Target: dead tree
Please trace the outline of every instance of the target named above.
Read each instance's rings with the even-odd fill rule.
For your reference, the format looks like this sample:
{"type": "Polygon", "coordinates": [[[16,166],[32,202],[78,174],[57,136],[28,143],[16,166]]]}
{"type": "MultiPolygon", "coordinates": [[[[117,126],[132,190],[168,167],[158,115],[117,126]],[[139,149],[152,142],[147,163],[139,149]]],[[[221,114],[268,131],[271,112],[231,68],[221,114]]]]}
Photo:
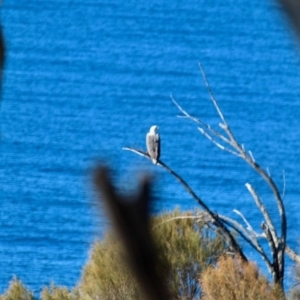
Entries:
{"type": "MultiPolygon", "coordinates": [[[[283,199],[277,186],[268,172],[261,167],[255,160],[251,151],[247,151],[244,146],[237,141],[226,120],[215,98],[207,79],[201,64],[199,65],[202,75],[211,100],[221,121],[219,125],[221,131],[216,130],[201,120],[191,115],[178,104],[172,96],[172,100],[182,114],[182,116],[191,120],[197,124],[199,132],[220,149],[238,157],[242,159],[261,176],[269,187],[274,197],[278,210],[280,222],[280,231],[276,230],[275,226],[263,202],[254,188],[250,183],[244,184],[252,196],[254,201],[261,213],[263,218],[261,225],[262,233],[255,232],[252,227],[243,215],[237,210],[234,211],[241,216],[247,227],[231,218],[214,213],[205,203],[189,186],[182,178],[164,163],[160,160],[157,165],[162,167],[175,177],[201,206],[203,210],[201,218],[214,225],[217,230],[225,237],[228,244],[234,252],[239,254],[244,260],[248,260],[240,247],[238,243],[234,238],[230,230],[234,230],[241,237],[260,254],[273,278],[273,282],[283,286],[285,260],[284,253],[288,254],[294,261],[299,262],[300,256],[287,246],[286,240],[287,230],[287,222],[283,199]],[[268,243],[270,251],[270,256],[263,248],[259,240],[262,238],[266,239],[268,243]]],[[[131,151],[150,159],[149,154],[141,150],[128,147],[122,149],[131,151]]]]}
{"type": "Polygon", "coordinates": [[[183,115],[197,124],[199,132],[203,135],[217,147],[242,159],[254,170],[262,177],[270,189],[274,197],[278,210],[280,222],[280,232],[277,231],[264,204],[253,186],[249,183],[245,184],[262,215],[263,219],[261,226],[263,232],[259,234],[255,232],[245,218],[240,212],[236,211],[243,219],[248,227],[246,227],[234,220],[223,217],[222,219],[224,223],[232,228],[243,238],[261,255],[267,266],[273,278],[274,282],[283,285],[284,271],[284,253],[286,252],[294,261],[299,262],[300,256],[287,246],[286,240],[287,230],[287,222],[283,199],[277,186],[268,172],[261,167],[255,160],[251,150],[247,151],[244,146],[237,141],[226,120],[216,100],[212,90],[209,84],[204,71],[200,63],[199,64],[200,69],[211,100],[221,121],[219,125],[221,132],[214,129],[209,125],[197,118],[192,116],[188,113],[172,98],[172,100],[183,115]],[[272,258],[268,258],[267,254],[260,245],[258,238],[265,238],[268,242],[272,258]]]}

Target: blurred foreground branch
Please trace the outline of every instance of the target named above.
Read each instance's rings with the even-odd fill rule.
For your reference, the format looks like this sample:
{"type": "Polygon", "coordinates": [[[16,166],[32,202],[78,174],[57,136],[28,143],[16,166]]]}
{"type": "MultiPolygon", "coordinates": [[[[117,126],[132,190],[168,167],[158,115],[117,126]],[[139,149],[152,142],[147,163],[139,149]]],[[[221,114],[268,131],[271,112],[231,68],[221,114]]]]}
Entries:
{"type": "Polygon", "coordinates": [[[108,169],[104,167],[99,167],[95,174],[95,182],[97,189],[101,195],[115,228],[118,235],[121,240],[126,253],[130,268],[138,281],[145,299],[154,300],[166,300],[171,299],[167,289],[164,274],[158,272],[158,268],[159,260],[157,255],[152,237],[150,233],[149,214],[148,210],[150,199],[150,180],[146,177],[140,181],[139,189],[139,193],[129,199],[125,199],[117,194],[116,190],[110,178],[108,169]]]}
{"type": "Polygon", "coordinates": [[[298,35],[299,40],[300,38],[300,1],[298,0],[279,0],[279,1],[286,12],[296,31],[298,35]]]}

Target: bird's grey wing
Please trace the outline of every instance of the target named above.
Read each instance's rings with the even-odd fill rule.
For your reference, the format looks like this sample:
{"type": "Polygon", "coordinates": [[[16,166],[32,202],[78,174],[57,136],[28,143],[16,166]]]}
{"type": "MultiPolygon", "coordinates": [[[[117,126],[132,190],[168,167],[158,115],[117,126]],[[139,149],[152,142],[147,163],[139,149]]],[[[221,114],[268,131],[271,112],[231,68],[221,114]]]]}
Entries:
{"type": "Polygon", "coordinates": [[[150,157],[156,159],[157,157],[157,139],[155,135],[147,134],[146,142],[147,146],[148,154],[149,152],[150,157]]]}
{"type": "Polygon", "coordinates": [[[154,150],[153,149],[153,136],[148,133],[146,136],[146,144],[148,153],[152,158],[154,150]]]}

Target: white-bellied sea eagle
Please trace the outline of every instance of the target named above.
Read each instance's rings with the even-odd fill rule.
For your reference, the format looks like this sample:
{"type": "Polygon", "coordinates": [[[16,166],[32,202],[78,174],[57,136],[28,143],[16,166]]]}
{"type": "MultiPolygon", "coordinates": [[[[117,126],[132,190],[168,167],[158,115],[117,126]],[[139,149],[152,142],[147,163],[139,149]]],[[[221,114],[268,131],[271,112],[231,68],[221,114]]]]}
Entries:
{"type": "Polygon", "coordinates": [[[148,153],[151,158],[153,163],[156,164],[157,164],[158,161],[160,156],[160,137],[157,131],[159,129],[158,126],[154,125],[155,126],[151,126],[150,131],[147,133],[146,138],[146,144],[148,153]]]}

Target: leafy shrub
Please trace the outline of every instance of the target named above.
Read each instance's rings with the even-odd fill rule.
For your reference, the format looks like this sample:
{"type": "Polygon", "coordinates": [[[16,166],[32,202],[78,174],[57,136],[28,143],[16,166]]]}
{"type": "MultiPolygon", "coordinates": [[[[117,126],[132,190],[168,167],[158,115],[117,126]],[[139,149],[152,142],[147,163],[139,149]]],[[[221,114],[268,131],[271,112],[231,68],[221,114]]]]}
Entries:
{"type": "Polygon", "coordinates": [[[218,262],[217,267],[211,266],[204,272],[203,272],[200,280],[204,295],[202,299],[205,300],[214,300],[218,299],[235,300],[241,299],[248,300],[274,300],[285,299],[280,288],[274,286],[268,283],[267,279],[259,274],[258,269],[254,263],[246,263],[237,258],[227,257],[221,257],[218,262]]]}
{"type": "Polygon", "coordinates": [[[158,246],[158,250],[163,259],[169,262],[168,269],[168,283],[170,289],[173,294],[177,295],[177,299],[192,299],[200,295],[201,289],[198,279],[201,272],[207,268],[210,264],[215,263],[217,260],[227,249],[222,239],[211,230],[205,227],[204,224],[199,222],[199,219],[195,219],[191,213],[181,213],[175,210],[175,212],[158,216],[153,221],[153,234],[158,246]]]}
{"type": "Polygon", "coordinates": [[[90,259],[83,271],[82,277],[78,287],[84,297],[97,300],[99,299],[103,300],[108,299],[114,300],[115,299],[137,299],[138,295],[138,291],[135,280],[132,277],[122,259],[120,244],[119,243],[112,233],[109,233],[102,242],[98,241],[95,242],[92,248],[90,259]]]}
{"type": "MultiPolygon", "coordinates": [[[[236,258],[225,257],[227,249],[222,239],[211,230],[207,228],[189,212],[183,213],[176,211],[151,218],[151,228],[158,252],[159,258],[162,263],[161,270],[166,276],[166,280],[174,300],[193,299],[209,300],[216,299],[237,300],[241,299],[248,300],[260,300],[264,299],[273,300],[285,299],[280,289],[268,283],[267,279],[260,275],[256,266],[252,263],[245,263],[236,258]]],[[[82,276],[76,288],[70,291],[66,288],[52,285],[44,288],[40,300],[126,300],[143,299],[139,291],[138,284],[125,263],[124,254],[117,237],[110,231],[102,241],[96,241],[93,245],[89,259],[83,270],[82,276]]],[[[0,300],[34,300],[33,294],[15,277],[11,282],[5,294],[0,296],[0,300]]],[[[299,290],[294,290],[291,295],[293,300],[299,299],[299,290]]]]}
{"type": "MultiPolygon", "coordinates": [[[[167,213],[153,218],[151,225],[153,234],[161,261],[166,261],[169,263],[162,266],[167,273],[167,280],[169,288],[175,299],[192,299],[199,296],[201,291],[200,285],[198,279],[200,273],[204,270],[212,263],[216,263],[219,256],[223,254],[227,249],[221,239],[194,218],[191,213],[182,213],[176,211],[172,213],[167,213]]],[[[115,236],[110,232],[103,241],[94,243],[89,260],[83,272],[78,288],[83,299],[142,299],[136,282],[124,262],[121,246],[115,236]]]]}

